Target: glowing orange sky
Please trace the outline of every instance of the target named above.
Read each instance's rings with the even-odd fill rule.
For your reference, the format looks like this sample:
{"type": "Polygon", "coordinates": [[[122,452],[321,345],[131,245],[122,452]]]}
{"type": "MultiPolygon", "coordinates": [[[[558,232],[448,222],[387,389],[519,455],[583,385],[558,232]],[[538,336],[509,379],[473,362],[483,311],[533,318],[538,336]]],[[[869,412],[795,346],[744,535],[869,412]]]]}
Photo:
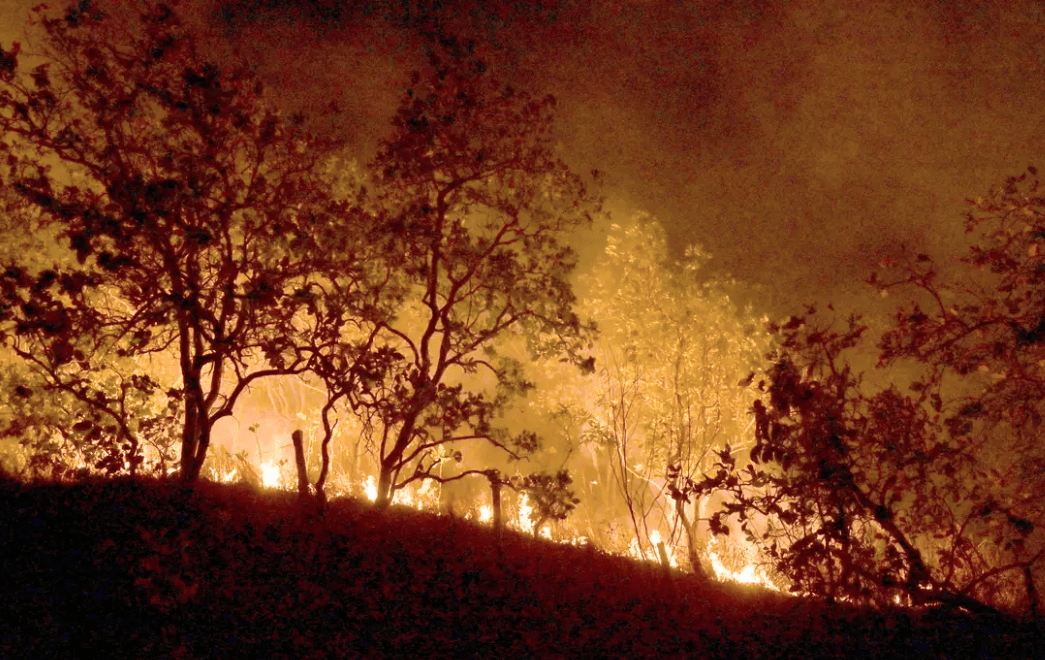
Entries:
{"type": "MultiPolygon", "coordinates": [[[[821,296],[845,303],[850,292],[867,293],[861,283],[882,253],[895,253],[903,243],[915,251],[944,252],[961,240],[963,201],[1041,159],[1045,135],[1045,39],[1045,8],[1036,2],[935,2],[924,0],[769,2],[671,2],[655,0],[553,1],[515,4],[467,1],[443,3],[442,21],[492,47],[515,81],[557,95],[565,154],[578,169],[606,171],[612,208],[618,215],[645,209],[663,220],[677,246],[698,241],[714,255],[714,265],[769,289],[767,305],[780,312],[821,296]]],[[[242,57],[257,61],[272,88],[290,103],[314,109],[336,100],[342,109],[338,128],[349,133],[364,159],[382,133],[410,69],[420,61],[416,33],[401,6],[426,3],[230,0],[224,42],[242,57]]],[[[16,16],[35,1],[1,0],[4,17],[16,16]]]]}

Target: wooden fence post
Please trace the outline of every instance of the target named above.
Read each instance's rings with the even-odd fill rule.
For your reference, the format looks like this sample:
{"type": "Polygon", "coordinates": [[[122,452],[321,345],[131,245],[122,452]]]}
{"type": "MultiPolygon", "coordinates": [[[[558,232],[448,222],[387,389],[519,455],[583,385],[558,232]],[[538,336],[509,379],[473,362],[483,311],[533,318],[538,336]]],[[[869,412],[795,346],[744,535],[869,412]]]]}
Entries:
{"type": "Polygon", "coordinates": [[[658,541],[656,545],[658,550],[661,563],[664,568],[670,570],[671,567],[669,558],[667,554],[665,545],[663,541],[658,541]]]}

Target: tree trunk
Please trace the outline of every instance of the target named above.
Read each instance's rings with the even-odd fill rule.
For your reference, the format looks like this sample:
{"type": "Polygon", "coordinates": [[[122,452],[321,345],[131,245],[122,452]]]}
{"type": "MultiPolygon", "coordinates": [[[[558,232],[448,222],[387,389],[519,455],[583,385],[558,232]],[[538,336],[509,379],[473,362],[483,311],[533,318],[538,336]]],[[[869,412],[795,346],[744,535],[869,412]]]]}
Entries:
{"type": "Polygon", "coordinates": [[[207,450],[209,443],[202,437],[198,430],[194,439],[183,448],[181,475],[183,481],[187,483],[193,483],[199,479],[205,459],[207,450]],[[190,450],[185,450],[187,446],[190,450]]]}
{"type": "Polygon", "coordinates": [[[395,444],[388,455],[382,457],[380,462],[381,470],[379,477],[375,505],[380,509],[386,508],[391,504],[392,496],[393,479],[396,470],[395,466],[401,459],[408,447],[412,438],[415,425],[423,406],[413,408],[411,413],[407,414],[404,422],[397,435],[395,444]]]}
{"type": "Polygon", "coordinates": [[[195,444],[196,454],[191,457],[187,472],[183,467],[182,478],[186,483],[193,483],[199,479],[206,456],[207,450],[210,442],[206,439],[197,440],[195,444]]]}
{"type": "Polygon", "coordinates": [[[180,465],[180,475],[182,480],[186,482],[194,481],[199,474],[193,474],[198,438],[197,409],[193,402],[186,401],[182,434],[180,465]]]}
{"type": "Polygon", "coordinates": [[[501,484],[500,480],[491,476],[489,477],[492,494],[492,502],[494,527],[497,532],[499,540],[501,538],[503,526],[502,519],[501,496],[501,484]]]}
{"type": "Polygon", "coordinates": [[[320,474],[315,484],[316,497],[321,507],[325,507],[327,500],[325,493],[325,485],[330,469],[330,455],[329,451],[330,435],[326,435],[321,445],[321,465],[320,474]]]}
{"type": "Polygon", "coordinates": [[[203,394],[200,388],[200,375],[198,371],[190,371],[186,373],[183,369],[183,379],[186,384],[185,391],[185,402],[184,424],[182,432],[181,477],[184,482],[189,483],[198,481],[209,446],[210,420],[208,416],[203,394]]]}
{"type": "Polygon", "coordinates": [[[377,486],[377,495],[375,501],[376,508],[382,509],[386,508],[391,504],[392,469],[382,461],[380,473],[377,486]]]}
{"type": "Polygon", "coordinates": [[[691,524],[685,511],[685,503],[680,500],[676,500],[676,511],[686,535],[687,556],[690,562],[692,573],[702,579],[710,579],[705,571],[701,562],[700,551],[703,547],[700,545],[699,534],[697,528],[699,524],[700,516],[700,507],[699,502],[696,506],[696,514],[695,519],[691,524]]]}
{"type": "Polygon", "coordinates": [[[292,432],[292,442],[294,450],[296,468],[298,480],[298,491],[299,499],[305,499],[309,497],[309,483],[303,445],[303,434],[301,430],[296,430],[292,432]]]}

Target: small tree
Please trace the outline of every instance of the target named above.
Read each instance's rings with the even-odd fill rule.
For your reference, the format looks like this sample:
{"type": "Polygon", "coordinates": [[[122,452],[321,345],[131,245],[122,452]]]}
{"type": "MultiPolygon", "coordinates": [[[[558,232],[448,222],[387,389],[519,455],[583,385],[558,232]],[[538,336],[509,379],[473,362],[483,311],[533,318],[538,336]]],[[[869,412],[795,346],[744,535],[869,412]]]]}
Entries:
{"type": "Polygon", "coordinates": [[[1045,458],[1038,436],[1041,356],[1033,339],[1041,302],[1033,282],[1038,275],[1036,236],[1045,236],[1041,198],[1020,191],[1021,178],[976,205],[983,215],[970,215],[969,229],[988,228],[965,262],[977,268],[988,266],[998,277],[956,285],[941,284],[929,257],[920,255],[900,281],[878,285],[886,289],[912,285],[934,305],[929,313],[916,303],[898,310],[896,326],[885,334],[879,346],[883,366],[905,361],[921,367],[905,395],[896,385],[871,393],[849,366],[849,352],[860,346],[864,327],[853,317],[843,329],[815,324],[814,310],[775,328],[781,347],[759,388],[766,395],[754,405],[757,441],[748,467],[739,470],[729,451],[721,451],[715,474],[685,485],[694,494],[726,489],[734,496],[715,516],[712,527],[727,534],[723,519],[733,515],[798,591],[858,602],[948,604],[974,610],[1009,609],[1040,613],[1039,588],[1045,551],[1042,468],[1045,458]]]}
{"type": "Polygon", "coordinates": [[[182,408],[180,470],[184,480],[196,479],[206,457],[213,423],[230,413],[243,390],[261,376],[305,370],[310,354],[294,350],[294,336],[310,298],[309,278],[326,244],[351,241],[342,207],[330,201],[317,167],[337,146],[314,138],[297,118],[289,121],[264,107],[261,86],[246,70],[221,68],[203,57],[195,35],[178,19],[179,2],[160,3],[143,0],[106,7],[86,0],[72,3],[59,17],[36,13],[44,38],[44,63],[26,74],[19,66],[19,46],[0,53],[0,149],[6,158],[3,185],[17,192],[21,205],[8,209],[61,240],[67,254],[43,270],[12,263],[3,276],[2,339],[54,389],[75,397],[106,417],[105,427],[115,425],[131,459],[139,449],[138,427],[119,399],[90,385],[118,359],[134,357],[142,368],[169,369],[178,375],[169,390],[182,408]]]}
{"type": "Polygon", "coordinates": [[[733,495],[711,521],[714,531],[729,533],[723,518],[737,514],[744,533],[760,545],[779,571],[790,580],[794,591],[853,601],[885,604],[904,597],[918,603],[950,601],[961,605],[976,605],[965,589],[972,577],[967,570],[976,553],[971,526],[978,512],[969,509],[963,485],[973,469],[971,452],[941,433],[924,398],[908,398],[892,387],[869,397],[844,359],[844,352],[857,345],[865,328],[852,319],[843,331],[818,327],[809,319],[794,317],[781,328],[774,328],[781,338],[777,359],[758,386],[766,398],[754,404],[756,439],[747,468],[739,469],[727,448],[719,453],[715,474],[687,486],[695,492],[725,490],[733,495]]]}
{"type": "Polygon", "coordinates": [[[359,345],[369,346],[361,357],[341,361],[360,381],[348,394],[350,405],[374,431],[374,447],[380,461],[377,504],[388,505],[395,491],[414,480],[432,477],[435,466],[462,460],[464,443],[480,442],[520,459],[538,446],[533,432],[511,432],[496,425],[497,416],[511,400],[532,388],[519,361],[498,354],[493,344],[501,337],[526,337],[533,354],[554,355],[579,362],[589,331],[573,311],[574,298],[568,278],[576,260],[564,239],[599,211],[599,201],[555,154],[551,130],[553,98],[536,99],[499,83],[470,46],[448,38],[431,45],[428,69],[416,74],[394,122],[394,127],[373,164],[374,202],[388,237],[399,249],[398,277],[406,297],[395,319],[381,325],[359,345]]]}
{"type": "Polygon", "coordinates": [[[595,348],[596,374],[575,384],[574,401],[584,401],[589,408],[584,438],[602,449],[618,492],[627,506],[635,537],[641,549],[658,517],[671,526],[673,543],[682,537],[694,572],[701,572],[700,556],[707,541],[702,501],[689,499],[676,488],[676,484],[711,466],[716,451],[729,442],[737,449],[754,442],[747,413],[753,399],[750,391],[735,384],[755,367],[767,348],[767,336],[756,323],[745,323],[743,313],[729,297],[727,282],[710,280],[701,272],[709,257],[697,248],[690,248],[678,263],[671,259],[663,229],[652,219],[641,215],[625,227],[613,225],[604,254],[585,281],[588,287],[584,310],[599,322],[600,335],[595,348]]]}
{"type": "Polygon", "coordinates": [[[177,463],[175,453],[179,413],[177,400],[168,396],[150,376],[135,372],[131,365],[124,363],[77,383],[64,383],[64,387],[55,387],[51,381],[16,358],[7,364],[0,375],[0,438],[9,438],[18,447],[12,451],[0,451],[0,460],[13,460],[9,467],[30,476],[47,476],[58,479],[96,470],[111,474],[123,472],[135,473],[143,467],[162,475],[177,463]]]}
{"type": "Polygon", "coordinates": [[[986,600],[1006,602],[1022,591],[1020,602],[1040,617],[1039,588],[1045,574],[1045,446],[1041,441],[1042,421],[1045,417],[1045,303],[1041,292],[1045,277],[1045,200],[1034,167],[969,203],[974,207],[966,216],[966,232],[975,238],[969,253],[958,261],[967,267],[967,276],[957,283],[944,280],[930,257],[919,254],[900,277],[888,282],[873,281],[883,290],[911,291],[923,304],[911,304],[897,311],[895,327],[882,338],[882,365],[913,363],[924,366],[927,374],[913,385],[914,390],[927,393],[953,442],[976,449],[977,468],[969,483],[969,506],[978,507],[981,530],[977,567],[980,576],[972,592],[986,600]]]}

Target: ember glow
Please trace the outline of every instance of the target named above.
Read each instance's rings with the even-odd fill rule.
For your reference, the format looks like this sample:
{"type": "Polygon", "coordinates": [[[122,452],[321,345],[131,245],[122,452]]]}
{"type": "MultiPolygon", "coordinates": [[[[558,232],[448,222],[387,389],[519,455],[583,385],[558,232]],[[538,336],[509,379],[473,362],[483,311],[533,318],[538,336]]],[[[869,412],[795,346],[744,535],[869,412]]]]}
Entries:
{"type": "Polygon", "coordinates": [[[367,499],[372,502],[377,499],[377,485],[376,480],[373,475],[369,475],[366,480],[364,487],[364,494],[367,499]]]}
{"type": "MultiPolygon", "coordinates": [[[[760,586],[781,593],[781,588],[772,582],[756,563],[757,553],[747,544],[741,543],[735,550],[742,553],[748,562],[738,570],[730,569],[719,555],[722,548],[707,548],[703,558],[710,565],[717,580],[760,586]]],[[[680,569],[679,554],[684,549],[668,541],[658,528],[649,532],[645,546],[641,550],[637,539],[633,538],[625,550],[611,553],[650,563],[661,564],[658,545],[662,544],[671,569],[680,569]]],[[[224,483],[232,483],[244,479],[243,471],[251,472],[263,488],[290,489],[290,481],[283,476],[280,464],[267,461],[258,466],[248,463],[216,472],[211,478],[224,483]]],[[[393,503],[423,511],[444,511],[440,503],[442,486],[433,481],[420,481],[395,492],[393,503]]],[[[530,534],[534,533],[534,523],[531,517],[535,507],[525,493],[518,496],[513,506],[511,497],[506,497],[502,504],[506,509],[505,524],[507,528],[530,534]]],[[[571,520],[557,526],[543,524],[537,535],[547,540],[579,547],[589,547],[594,543],[589,536],[570,531],[571,520]]],[[[338,486],[328,485],[328,497],[342,497],[360,493],[371,503],[377,499],[377,476],[370,474],[354,485],[346,482],[338,486]]],[[[474,508],[469,507],[464,517],[485,525],[493,525],[493,507],[487,503],[474,508]]]]}
{"type": "Polygon", "coordinates": [[[281,479],[279,466],[270,462],[264,462],[261,467],[262,485],[267,488],[279,488],[281,479]]]}
{"type": "Polygon", "coordinates": [[[780,588],[775,585],[755,564],[748,564],[739,571],[733,571],[727,568],[717,554],[713,551],[709,551],[708,556],[716,577],[720,581],[728,581],[743,584],[758,585],[771,590],[781,592],[780,588]]]}

